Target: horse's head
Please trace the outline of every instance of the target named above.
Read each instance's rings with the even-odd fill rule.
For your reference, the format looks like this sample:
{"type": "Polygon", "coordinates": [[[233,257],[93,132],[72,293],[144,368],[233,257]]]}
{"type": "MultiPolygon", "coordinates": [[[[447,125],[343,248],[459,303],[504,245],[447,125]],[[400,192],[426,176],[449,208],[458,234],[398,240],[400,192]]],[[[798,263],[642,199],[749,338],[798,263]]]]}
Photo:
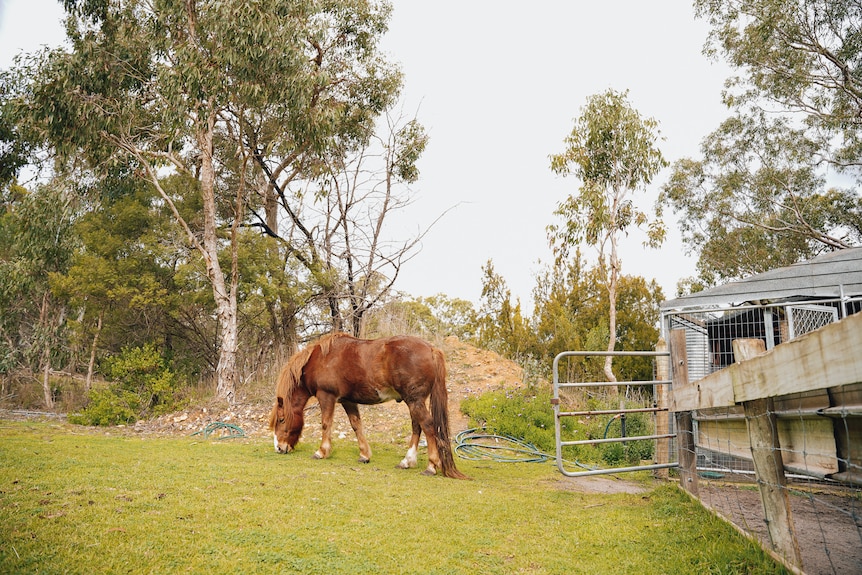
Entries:
{"type": "Polygon", "coordinates": [[[302,382],[302,374],[303,368],[310,352],[306,350],[295,354],[283,368],[279,376],[276,388],[276,401],[270,415],[269,427],[273,432],[275,450],[279,453],[287,453],[293,450],[299,439],[304,425],[304,408],[310,397],[309,393],[302,382]]]}
{"type": "Polygon", "coordinates": [[[274,446],[277,453],[287,453],[293,450],[300,437],[304,423],[303,410],[301,406],[298,410],[291,409],[291,400],[278,396],[270,416],[270,428],[273,432],[274,446]]]}

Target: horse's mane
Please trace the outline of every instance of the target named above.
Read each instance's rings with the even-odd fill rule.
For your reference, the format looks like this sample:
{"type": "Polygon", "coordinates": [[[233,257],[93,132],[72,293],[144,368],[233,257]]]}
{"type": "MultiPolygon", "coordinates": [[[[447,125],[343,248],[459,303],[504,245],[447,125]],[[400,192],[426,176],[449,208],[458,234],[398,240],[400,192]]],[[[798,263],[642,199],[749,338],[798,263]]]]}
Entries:
{"type": "Polygon", "coordinates": [[[314,351],[319,348],[320,352],[323,356],[327,355],[334,340],[345,337],[351,337],[347,334],[337,332],[329,334],[323,336],[309,344],[303,349],[294,354],[288,361],[282,369],[277,382],[276,393],[277,397],[281,397],[287,401],[291,396],[294,390],[300,385],[303,369],[314,351]]]}
{"type": "MultiPolygon", "coordinates": [[[[289,420],[292,414],[291,410],[287,408],[290,403],[293,392],[301,385],[303,370],[309,359],[317,348],[323,356],[328,354],[333,341],[350,335],[337,332],[325,335],[310,343],[303,349],[295,353],[283,367],[278,377],[276,388],[276,402],[280,397],[285,407],[284,411],[285,417],[289,420]]],[[[276,403],[271,412],[269,425],[270,429],[274,429],[276,424],[278,403],[276,403]]]]}

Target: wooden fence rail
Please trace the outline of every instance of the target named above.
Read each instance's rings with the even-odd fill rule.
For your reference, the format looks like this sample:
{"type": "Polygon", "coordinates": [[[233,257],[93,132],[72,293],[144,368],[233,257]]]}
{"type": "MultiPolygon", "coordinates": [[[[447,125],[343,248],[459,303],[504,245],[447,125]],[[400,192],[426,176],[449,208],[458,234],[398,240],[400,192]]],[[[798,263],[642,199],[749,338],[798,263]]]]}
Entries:
{"type": "Polygon", "coordinates": [[[682,486],[697,496],[696,445],[695,422],[703,410],[714,412],[716,407],[736,415],[725,419],[706,417],[699,431],[704,434],[715,433],[716,427],[725,426],[721,433],[733,436],[748,446],[745,455],[753,461],[773,550],[791,566],[802,567],[786,490],[785,467],[789,464],[794,472],[862,484],[862,465],[862,314],[857,314],[765,351],[764,341],[740,339],[733,342],[735,364],[696,381],[688,381],[684,330],[674,330],[669,337],[671,358],[672,386],[670,404],[677,426],[680,470],[682,486]],[[818,456],[799,463],[782,461],[782,440],[790,446],[816,442],[820,447],[818,456]],[[808,411],[795,407],[794,418],[809,418],[812,424],[794,425],[792,421],[781,421],[782,403],[789,397],[797,398],[794,405],[808,404],[808,411]],[[816,430],[817,438],[795,436],[816,430]],[[842,418],[842,425],[831,424],[836,415],[842,418]],[[740,418],[745,419],[745,428],[739,428],[740,418]]]}

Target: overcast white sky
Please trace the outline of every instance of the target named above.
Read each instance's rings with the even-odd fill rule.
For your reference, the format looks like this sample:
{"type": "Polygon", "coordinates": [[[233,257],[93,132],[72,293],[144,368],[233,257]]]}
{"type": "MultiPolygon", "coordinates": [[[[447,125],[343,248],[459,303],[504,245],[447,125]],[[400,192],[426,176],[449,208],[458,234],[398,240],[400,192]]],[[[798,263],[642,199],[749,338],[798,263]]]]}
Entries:
{"type": "MultiPolygon", "coordinates": [[[[528,306],[539,263],[552,259],[545,232],[557,203],[578,188],[576,179],[556,177],[549,169],[549,155],[563,151],[563,143],[588,96],[609,89],[630,90],[629,100],[640,113],[657,119],[665,140],[659,146],[668,161],[698,155],[700,141],[728,115],[719,98],[728,70],[723,64],[710,62],[701,53],[708,29],[704,22],[695,20],[690,0],[605,0],[597,3],[578,0],[541,0],[529,3],[504,0],[394,0],[394,13],[383,48],[405,73],[404,104],[409,114],[417,111],[431,138],[421,162],[416,201],[403,215],[410,231],[427,225],[447,209],[457,205],[426,235],[421,253],[408,263],[395,287],[417,297],[439,293],[479,302],[483,264],[490,258],[516,297],[528,306]]],[[[7,68],[16,53],[62,42],[61,8],[58,0],[0,0],[0,67],[7,68]]],[[[670,237],[661,250],[644,249],[641,236],[633,232],[623,243],[623,273],[657,279],[668,298],[674,297],[677,281],[694,273],[694,260],[684,255],[674,216],[668,214],[670,237]]],[[[669,173],[665,170],[642,197],[649,208],[669,173]]]]}

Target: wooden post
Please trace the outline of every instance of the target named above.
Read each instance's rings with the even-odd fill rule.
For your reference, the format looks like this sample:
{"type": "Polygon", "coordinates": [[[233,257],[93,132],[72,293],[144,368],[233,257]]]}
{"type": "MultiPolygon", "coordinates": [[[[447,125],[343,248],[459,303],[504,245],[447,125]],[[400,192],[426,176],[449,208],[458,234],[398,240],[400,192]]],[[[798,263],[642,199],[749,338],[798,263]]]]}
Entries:
{"type": "MultiPolygon", "coordinates": [[[[698,496],[698,478],[696,470],[696,449],[691,411],[682,411],[675,414],[680,481],[683,488],[694,496],[698,496]]],[[[685,330],[681,329],[671,330],[670,341],[672,384],[672,390],[689,386],[686,347],[685,330]]]]}
{"type": "MultiPolygon", "coordinates": [[[[773,549],[792,565],[802,568],[802,562],[792,517],[778,434],[776,418],[772,398],[762,398],[742,402],[749,435],[750,446],[770,539],[773,549]]],[[[764,342],[759,339],[739,339],[732,342],[736,363],[761,355],[766,350],[764,342]]]]}
{"type": "MultiPolygon", "coordinates": [[[[661,439],[656,442],[656,448],[655,463],[660,464],[665,464],[669,462],[670,440],[666,439],[661,439]]],[[[668,391],[666,384],[655,384],[654,389],[655,406],[660,409],[668,409],[667,395],[668,391]]],[[[668,358],[663,356],[656,356],[656,380],[669,380],[669,371],[668,358]]],[[[667,411],[657,411],[656,416],[656,435],[669,434],[669,417],[667,411]]],[[[664,339],[660,338],[656,346],[656,352],[667,352],[667,345],[664,339]]],[[[668,479],[668,468],[655,469],[655,476],[664,479],[668,479]]]]}

